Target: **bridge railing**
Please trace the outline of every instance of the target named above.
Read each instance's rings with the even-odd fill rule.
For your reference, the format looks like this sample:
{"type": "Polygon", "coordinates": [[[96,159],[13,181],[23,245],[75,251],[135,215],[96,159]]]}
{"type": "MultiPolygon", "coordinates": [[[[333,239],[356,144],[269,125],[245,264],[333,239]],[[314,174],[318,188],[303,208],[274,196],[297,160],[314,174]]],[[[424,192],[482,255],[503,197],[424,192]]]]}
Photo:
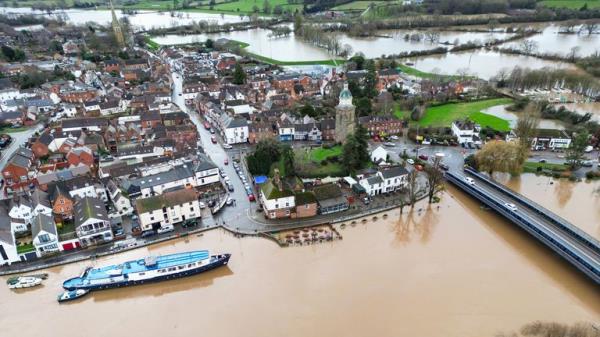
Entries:
{"type": "Polygon", "coordinates": [[[446,176],[447,180],[454,184],[481,201],[525,230],[571,263],[591,278],[597,283],[600,283],[600,270],[598,266],[598,262],[592,259],[579,250],[574,246],[560,237],[542,226],[538,225],[534,220],[525,215],[507,209],[503,201],[486,193],[475,186],[472,186],[466,183],[463,178],[447,171],[446,176]]]}
{"type": "Polygon", "coordinates": [[[531,210],[539,214],[547,220],[558,226],[563,230],[571,235],[576,239],[598,254],[600,254],[600,242],[585,232],[566,220],[558,216],[542,206],[531,200],[499,183],[492,180],[488,177],[471,168],[465,168],[465,172],[472,174],[492,187],[508,195],[512,198],[517,200],[531,210]]]}

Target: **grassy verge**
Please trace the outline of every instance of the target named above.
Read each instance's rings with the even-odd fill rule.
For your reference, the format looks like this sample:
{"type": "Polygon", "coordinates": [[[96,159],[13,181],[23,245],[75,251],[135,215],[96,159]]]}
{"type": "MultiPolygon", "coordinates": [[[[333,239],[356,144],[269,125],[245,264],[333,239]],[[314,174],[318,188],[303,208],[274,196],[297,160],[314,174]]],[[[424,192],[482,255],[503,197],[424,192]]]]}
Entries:
{"type": "Polygon", "coordinates": [[[481,112],[483,110],[497,105],[510,104],[513,100],[506,98],[498,98],[464,103],[451,103],[428,108],[425,113],[422,119],[418,122],[421,127],[431,126],[438,127],[450,126],[455,120],[461,120],[468,118],[473,120],[479,123],[483,123],[482,126],[487,125],[500,131],[506,131],[508,128],[508,122],[504,120],[481,112]]]}
{"type": "Polygon", "coordinates": [[[332,10],[345,11],[360,10],[364,10],[366,9],[372,4],[378,5],[379,4],[385,3],[385,1],[364,1],[358,0],[360,1],[355,1],[333,7],[332,10]]]}
{"type": "Polygon", "coordinates": [[[153,40],[148,36],[146,36],[145,39],[146,44],[150,50],[156,51],[157,50],[162,46],[153,40]]]}
{"type": "Polygon", "coordinates": [[[566,165],[562,164],[545,163],[533,162],[525,162],[523,166],[523,172],[528,173],[537,173],[539,169],[540,170],[546,170],[559,172],[563,172],[567,170],[568,168],[566,165]]]}
{"type": "Polygon", "coordinates": [[[414,68],[406,65],[400,64],[398,67],[399,70],[409,75],[410,75],[421,78],[429,79],[433,78],[452,79],[461,79],[461,76],[457,75],[447,75],[424,72],[414,68]]]}
{"type": "Polygon", "coordinates": [[[17,246],[17,253],[20,254],[31,252],[35,250],[33,243],[28,243],[30,244],[25,244],[17,246]]]}
{"type": "Polygon", "coordinates": [[[581,9],[586,3],[588,8],[600,8],[600,0],[544,0],[539,2],[543,6],[555,8],[560,8],[581,9]]]}
{"type": "Polygon", "coordinates": [[[31,127],[27,126],[22,126],[17,128],[7,127],[0,128],[0,134],[9,133],[16,133],[25,131],[29,129],[31,127]]]}

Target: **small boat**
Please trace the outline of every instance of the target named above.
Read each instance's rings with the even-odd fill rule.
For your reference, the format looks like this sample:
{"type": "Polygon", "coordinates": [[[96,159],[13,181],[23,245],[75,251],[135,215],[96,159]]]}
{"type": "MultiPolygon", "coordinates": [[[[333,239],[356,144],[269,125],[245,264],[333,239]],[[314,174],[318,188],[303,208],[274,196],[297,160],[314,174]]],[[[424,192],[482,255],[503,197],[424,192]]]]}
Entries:
{"type": "Polygon", "coordinates": [[[27,275],[17,276],[11,277],[7,279],[7,284],[9,284],[15,282],[21,277],[28,277],[39,278],[43,280],[45,280],[48,278],[48,274],[46,273],[40,273],[42,274],[37,274],[27,275]]]}
{"type": "Polygon", "coordinates": [[[41,284],[42,283],[42,279],[37,277],[26,276],[22,276],[22,277],[13,278],[12,280],[7,281],[9,289],[16,289],[27,288],[37,286],[41,284]]]}
{"type": "Polygon", "coordinates": [[[78,298],[82,297],[89,293],[89,290],[85,289],[76,289],[78,290],[66,291],[65,291],[59,295],[58,296],[57,298],[58,302],[65,302],[77,299],[78,298]]]}

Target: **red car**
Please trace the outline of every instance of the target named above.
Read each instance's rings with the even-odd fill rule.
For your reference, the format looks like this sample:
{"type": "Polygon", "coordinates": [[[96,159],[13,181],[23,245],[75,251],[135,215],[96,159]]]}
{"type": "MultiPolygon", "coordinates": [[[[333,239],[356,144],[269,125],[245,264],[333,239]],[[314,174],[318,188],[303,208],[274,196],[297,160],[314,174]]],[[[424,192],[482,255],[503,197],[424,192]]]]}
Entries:
{"type": "Polygon", "coordinates": [[[426,161],[428,160],[428,156],[426,155],[419,155],[419,156],[418,158],[422,160],[426,161]]]}
{"type": "Polygon", "coordinates": [[[203,125],[207,131],[208,130],[211,128],[211,127],[209,123],[208,122],[204,122],[203,125]]]}
{"type": "Polygon", "coordinates": [[[215,136],[213,136],[211,137],[211,141],[213,144],[217,144],[217,140],[215,136]]]}
{"type": "Polygon", "coordinates": [[[224,161],[224,165],[228,165],[228,160],[227,157],[224,161]]]}
{"type": "Polygon", "coordinates": [[[249,193],[248,198],[250,202],[254,202],[255,200],[255,196],[252,194],[250,194],[249,193]]]}

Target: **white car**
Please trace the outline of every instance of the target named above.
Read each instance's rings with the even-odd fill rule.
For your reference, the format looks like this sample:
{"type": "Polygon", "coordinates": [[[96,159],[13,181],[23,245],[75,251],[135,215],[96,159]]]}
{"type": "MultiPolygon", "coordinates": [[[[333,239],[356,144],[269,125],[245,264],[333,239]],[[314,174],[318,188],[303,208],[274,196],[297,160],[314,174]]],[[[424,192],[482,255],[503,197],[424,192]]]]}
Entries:
{"type": "Polygon", "coordinates": [[[395,135],[392,135],[391,134],[390,139],[394,140],[398,140],[399,138],[399,137],[395,135]]]}
{"type": "Polygon", "coordinates": [[[224,179],[225,183],[230,183],[230,178],[227,176],[225,176],[224,179]]]}
{"type": "Polygon", "coordinates": [[[406,160],[407,163],[411,165],[414,165],[414,160],[410,158],[406,160]]]}
{"type": "Polygon", "coordinates": [[[394,147],[395,145],[395,143],[391,142],[387,142],[383,143],[384,146],[389,147],[394,147]]]}
{"type": "Polygon", "coordinates": [[[471,185],[475,185],[475,182],[473,178],[469,177],[465,177],[465,179],[464,179],[467,184],[471,185]]]}
{"type": "Polygon", "coordinates": [[[226,149],[232,149],[233,147],[231,145],[227,144],[223,144],[223,148],[226,149]]]}
{"type": "Polygon", "coordinates": [[[517,211],[517,208],[515,204],[511,203],[506,203],[503,205],[512,211],[515,212],[517,211]]]}
{"type": "Polygon", "coordinates": [[[169,232],[174,231],[174,227],[172,226],[165,226],[167,227],[162,227],[158,228],[157,233],[160,234],[169,232]]]}
{"type": "Polygon", "coordinates": [[[203,202],[199,202],[199,206],[202,210],[203,209],[206,207],[206,204],[203,202]]]}
{"type": "Polygon", "coordinates": [[[234,201],[234,198],[233,200],[230,196],[226,201],[226,204],[229,206],[233,205],[234,201]]]}

